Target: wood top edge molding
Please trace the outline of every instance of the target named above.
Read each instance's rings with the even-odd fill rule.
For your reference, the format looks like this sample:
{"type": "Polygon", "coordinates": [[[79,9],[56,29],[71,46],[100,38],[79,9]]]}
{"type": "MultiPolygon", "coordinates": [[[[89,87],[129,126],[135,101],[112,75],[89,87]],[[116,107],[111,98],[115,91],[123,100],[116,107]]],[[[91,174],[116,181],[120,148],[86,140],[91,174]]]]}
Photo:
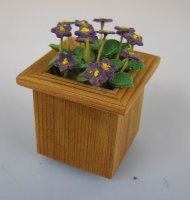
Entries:
{"type": "Polygon", "coordinates": [[[107,112],[123,115],[127,112],[130,107],[132,102],[138,97],[148,81],[158,66],[160,62],[160,58],[157,56],[141,52],[137,52],[145,62],[145,67],[144,71],[138,72],[135,76],[135,84],[134,88],[127,89],[118,89],[110,90],[91,86],[76,82],[75,80],[62,79],[53,75],[45,73],[49,70],[48,64],[49,60],[55,55],[55,51],[51,51],[45,55],[17,76],[16,81],[20,85],[38,91],[62,98],[71,101],[85,105],[94,108],[107,112]]]}

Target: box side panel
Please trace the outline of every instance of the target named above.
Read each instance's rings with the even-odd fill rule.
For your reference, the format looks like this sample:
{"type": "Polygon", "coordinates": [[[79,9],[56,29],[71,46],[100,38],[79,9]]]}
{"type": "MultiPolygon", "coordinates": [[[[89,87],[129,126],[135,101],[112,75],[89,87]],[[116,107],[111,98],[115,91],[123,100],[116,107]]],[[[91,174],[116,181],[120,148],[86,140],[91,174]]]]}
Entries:
{"type": "Polygon", "coordinates": [[[34,100],[35,114],[36,130],[37,146],[38,152],[44,155],[79,168],[110,178],[112,177],[115,140],[117,128],[118,116],[113,114],[101,111],[91,108],[59,98],[39,92],[34,91],[34,100]]]}
{"type": "Polygon", "coordinates": [[[140,119],[142,107],[142,103],[143,99],[144,91],[143,91],[133,104],[129,111],[128,112],[125,116],[121,116],[120,114],[118,121],[118,126],[116,138],[116,142],[114,160],[114,165],[113,170],[115,171],[118,167],[120,163],[124,157],[129,148],[139,129],[140,123],[140,119]]]}

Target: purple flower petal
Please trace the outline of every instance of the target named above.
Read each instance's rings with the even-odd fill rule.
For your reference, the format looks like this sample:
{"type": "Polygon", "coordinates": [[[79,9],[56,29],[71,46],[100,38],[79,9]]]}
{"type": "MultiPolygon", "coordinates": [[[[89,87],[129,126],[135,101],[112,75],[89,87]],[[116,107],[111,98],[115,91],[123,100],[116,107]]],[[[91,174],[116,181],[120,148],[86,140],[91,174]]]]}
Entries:
{"type": "Polygon", "coordinates": [[[125,26],[115,26],[115,29],[118,31],[115,33],[120,35],[126,33],[131,34],[135,32],[135,30],[136,29],[125,26]]]}
{"type": "Polygon", "coordinates": [[[104,30],[98,30],[100,31],[96,31],[96,33],[105,34],[105,35],[110,34],[115,34],[115,32],[114,31],[104,30]]]}
{"type": "Polygon", "coordinates": [[[128,43],[132,45],[134,45],[143,46],[142,37],[140,35],[132,34],[126,34],[125,33],[124,38],[127,39],[128,43]]]}
{"type": "Polygon", "coordinates": [[[108,22],[112,22],[113,20],[112,19],[102,18],[96,18],[92,21],[99,22],[104,22],[102,23],[108,22]]]}
{"type": "Polygon", "coordinates": [[[140,57],[132,53],[130,53],[126,51],[122,51],[121,54],[122,57],[134,60],[139,61],[140,61],[140,57]]]}
{"type": "Polygon", "coordinates": [[[76,35],[79,37],[84,38],[95,37],[96,34],[92,25],[87,25],[89,26],[81,26],[79,30],[75,32],[75,36],[76,35]]]}
{"type": "MultiPolygon", "coordinates": [[[[85,43],[86,42],[86,38],[78,37],[74,39],[76,40],[74,41],[76,41],[80,43],[85,43]]],[[[91,40],[89,40],[91,44],[92,44],[96,42],[96,38],[94,37],[90,37],[89,39],[91,40]]]]}
{"type": "Polygon", "coordinates": [[[75,20],[75,25],[80,27],[83,26],[88,26],[90,24],[85,20],[75,20]]]}
{"type": "Polygon", "coordinates": [[[59,22],[56,27],[52,28],[51,31],[53,33],[55,33],[58,38],[63,38],[64,36],[69,37],[72,35],[70,31],[71,31],[71,27],[72,26],[68,25],[63,24],[65,23],[59,22]]]}
{"type": "Polygon", "coordinates": [[[75,67],[74,64],[74,58],[72,54],[67,54],[61,53],[59,56],[58,60],[56,61],[54,65],[56,66],[54,67],[58,67],[60,72],[63,74],[64,72],[70,69],[73,69],[75,67]]]}
{"type": "Polygon", "coordinates": [[[88,67],[87,68],[83,73],[83,76],[88,79],[91,84],[94,85],[98,85],[104,83],[108,80],[108,76],[107,78],[105,71],[101,66],[100,62],[95,62],[97,63],[89,63],[88,67]]]}
{"type": "Polygon", "coordinates": [[[110,63],[109,59],[107,58],[105,58],[101,60],[100,64],[102,68],[105,72],[105,75],[109,78],[113,77],[114,73],[118,70],[116,66],[111,64],[110,63]]]}

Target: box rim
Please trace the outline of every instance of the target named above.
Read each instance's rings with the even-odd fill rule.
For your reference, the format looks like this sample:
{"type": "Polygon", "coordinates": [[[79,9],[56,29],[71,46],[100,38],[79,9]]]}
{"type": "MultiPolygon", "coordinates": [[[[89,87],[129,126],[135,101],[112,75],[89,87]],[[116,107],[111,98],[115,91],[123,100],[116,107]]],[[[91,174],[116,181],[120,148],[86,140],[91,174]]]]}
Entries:
{"type": "Polygon", "coordinates": [[[110,90],[98,87],[95,87],[78,82],[74,80],[60,78],[53,75],[47,73],[48,69],[49,69],[48,64],[49,60],[57,53],[52,50],[45,55],[17,76],[16,81],[19,85],[38,91],[59,97],[71,101],[89,106],[98,109],[117,114],[125,115],[132,103],[138,96],[141,90],[143,90],[145,85],[152,75],[156,69],[160,62],[160,57],[153,55],[145,53],[139,52],[135,52],[140,56],[144,62],[145,66],[145,70],[138,72],[132,72],[132,76],[134,77],[134,84],[135,84],[133,88],[117,88],[113,90],[110,90]]]}

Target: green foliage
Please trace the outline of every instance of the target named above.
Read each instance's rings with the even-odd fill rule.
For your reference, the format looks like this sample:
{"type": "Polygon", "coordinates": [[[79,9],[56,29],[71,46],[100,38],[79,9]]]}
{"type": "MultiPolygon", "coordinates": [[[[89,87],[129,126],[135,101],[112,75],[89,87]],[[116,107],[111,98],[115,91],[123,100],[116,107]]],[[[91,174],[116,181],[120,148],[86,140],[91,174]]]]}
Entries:
{"type": "Polygon", "coordinates": [[[69,52],[67,49],[63,48],[62,49],[62,53],[68,54],[69,52]]]}
{"type": "MultiPolygon", "coordinates": [[[[77,60],[80,58],[81,62],[83,58],[84,60],[84,55],[85,49],[82,47],[76,47],[73,52],[77,60]]],[[[90,61],[93,62],[95,61],[95,53],[92,51],[91,50],[90,57],[90,61]]],[[[83,68],[85,67],[80,67],[83,68]]],[[[77,65],[78,67],[78,64],[77,65]]]]}
{"type": "Polygon", "coordinates": [[[88,79],[85,78],[81,72],[79,75],[78,73],[77,80],[77,81],[84,82],[88,80],[88,79]]]}
{"type": "Polygon", "coordinates": [[[80,65],[81,70],[82,69],[86,69],[88,65],[89,64],[84,63],[80,65]]]}
{"type": "Polygon", "coordinates": [[[55,44],[49,44],[50,47],[54,50],[58,52],[59,52],[59,45],[55,44]]]}
{"type": "Polygon", "coordinates": [[[74,65],[79,68],[81,68],[84,63],[83,62],[82,58],[79,56],[74,56],[74,65]]]}
{"type": "Polygon", "coordinates": [[[111,56],[115,54],[119,51],[119,47],[120,45],[119,41],[112,39],[108,40],[106,40],[102,54],[102,56],[111,56]]]}
{"type": "Polygon", "coordinates": [[[90,61],[93,62],[95,61],[96,56],[94,52],[92,51],[91,50],[90,57],[90,61]]]}
{"type": "Polygon", "coordinates": [[[121,49],[124,50],[128,50],[128,43],[122,43],[122,45],[121,49]]]}
{"type": "Polygon", "coordinates": [[[99,48],[100,40],[98,38],[95,43],[91,44],[90,43],[90,48],[93,50],[98,50],[99,48]]]}
{"type": "Polygon", "coordinates": [[[118,59],[111,59],[110,62],[112,64],[116,66],[117,66],[118,69],[120,69],[123,65],[122,61],[118,59]]]}
{"type": "Polygon", "coordinates": [[[126,67],[130,70],[132,70],[139,71],[144,69],[144,63],[140,61],[132,60],[130,62],[129,60],[128,67],[126,67]]]}
{"type": "Polygon", "coordinates": [[[56,60],[57,60],[59,56],[57,56],[53,57],[49,62],[48,65],[49,67],[53,67],[56,60]]]}
{"type": "Polygon", "coordinates": [[[99,44],[97,43],[93,43],[95,44],[90,44],[91,49],[94,50],[98,50],[99,48],[99,44]]]}
{"type": "Polygon", "coordinates": [[[90,44],[90,46],[91,50],[96,51],[98,51],[100,46],[99,47],[100,43],[100,38],[99,40],[97,36],[96,35],[96,39],[94,43],[90,44]]]}
{"type": "MultiPolygon", "coordinates": [[[[49,44],[50,47],[54,50],[58,52],[59,52],[59,44],[49,44]]],[[[62,48],[62,52],[64,52],[66,54],[70,51],[66,50],[68,49],[62,48]]]]}
{"type": "Polygon", "coordinates": [[[133,85],[133,79],[131,75],[127,73],[123,72],[119,72],[115,73],[114,77],[110,79],[109,80],[110,85],[116,88],[121,88],[132,87],[133,85]]]}
{"type": "Polygon", "coordinates": [[[84,57],[84,53],[85,49],[82,47],[76,47],[73,52],[76,56],[78,56],[82,58],[84,57]]]}

